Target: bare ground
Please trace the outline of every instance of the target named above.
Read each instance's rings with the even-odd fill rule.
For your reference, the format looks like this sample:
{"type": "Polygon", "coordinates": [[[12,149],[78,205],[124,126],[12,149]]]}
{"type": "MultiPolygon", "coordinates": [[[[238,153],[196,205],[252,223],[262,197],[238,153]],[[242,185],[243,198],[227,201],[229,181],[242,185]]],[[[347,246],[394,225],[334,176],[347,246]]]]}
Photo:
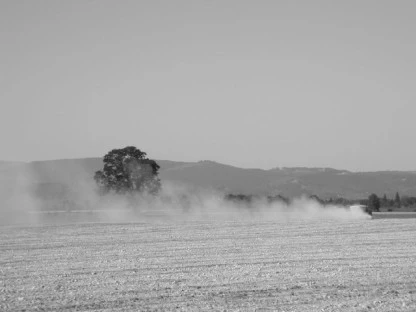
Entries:
{"type": "Polygon", "coordinates": [[[386,220],[292,222],[288,223],[268,222],[187,222],[103,224],[95,223],[52,226],[0,226],[0,311],[131,311],[199,310],[288,311],[416,311],[416,220],[412,219],[386,220]]]}

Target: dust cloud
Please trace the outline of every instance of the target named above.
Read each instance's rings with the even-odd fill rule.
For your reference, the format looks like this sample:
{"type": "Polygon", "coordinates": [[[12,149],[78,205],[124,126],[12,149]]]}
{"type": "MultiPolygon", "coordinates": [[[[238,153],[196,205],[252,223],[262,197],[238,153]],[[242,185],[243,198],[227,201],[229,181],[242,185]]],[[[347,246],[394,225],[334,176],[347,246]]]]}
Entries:
{"type": "Polygon", "coordinates": [[[306,197],[297,198],[287,203],[281,201],[270,202],[265,198],[255,198],[249,202],[228,200],[224,193],[214,190],[201,189],[189,186],[167,182],[162,184],[162,190],[158,196],[146,195],[124,196],[115,194],[99,195],[95,185],[92,181],[84,180],[74,185],[57,186],[53,184],[49,185],[49,193],[34,187],[33,179],[28,172],[19,174],[7,190],[3,188],[0,197],[0,224],[4,225],[21,224],[65,223],[80,222],[149,222],[194,221],[234,221],[251,220],[268,221],[321,220],[351,220],[368,219],[372,218],[358,207],[322,206],[317,202],[306,197]]]}

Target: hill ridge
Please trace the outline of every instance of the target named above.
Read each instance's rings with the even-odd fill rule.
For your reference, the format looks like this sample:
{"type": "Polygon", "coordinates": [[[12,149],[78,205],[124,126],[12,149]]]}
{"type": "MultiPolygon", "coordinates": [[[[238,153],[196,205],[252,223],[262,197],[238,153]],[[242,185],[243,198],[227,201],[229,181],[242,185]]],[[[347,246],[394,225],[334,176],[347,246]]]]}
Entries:
{"type": "MultiPolygon", "coordinates": [[[[281,195],[292,197],[304,194],[313,194],[324,198],[335,197],[341,197],[353,199],[360,198],[365,198],[372,193],[380,195],[387,194],[390,198],[398,191],[401,195],[416,196],[416,171],[380,171],[358,172],[331,168],[297,167],[289,167],[265,169],[255,168],[243,168],[208,160],[193,162],[162,160],[155,160],[161,166],[160,175],[162,182],[176,182],[204,188],[219,189],[226,192],[248,194],[281,195]]],[[[102,158],[98,157],[81,158],[30,161],[22,163],[14,162],[0,161],[0,182],[4,189],[12,182],[23,176],[33,184],[52,184],[73,185],[83,181],[91,181],[95,172],[103,167],[102,158]]]]}

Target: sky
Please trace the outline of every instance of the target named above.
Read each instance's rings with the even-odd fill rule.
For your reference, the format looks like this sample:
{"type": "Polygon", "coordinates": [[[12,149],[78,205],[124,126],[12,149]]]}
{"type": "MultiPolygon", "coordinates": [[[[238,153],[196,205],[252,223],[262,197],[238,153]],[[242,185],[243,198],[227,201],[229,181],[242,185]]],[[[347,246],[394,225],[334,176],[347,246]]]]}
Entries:
{"type": "Polygon", "coordinates": [[[416,170],[416,1],[296,1],[194,0],[184,1],[70,0],[1,0],[0,9],[0,160],[24,161],[104,156],[111,149],[133,145],[147,153],[150,158],[183,161],[211,160],[244,168],[304,167],[330,167],[355,171],[394,170],[416,170]]]}

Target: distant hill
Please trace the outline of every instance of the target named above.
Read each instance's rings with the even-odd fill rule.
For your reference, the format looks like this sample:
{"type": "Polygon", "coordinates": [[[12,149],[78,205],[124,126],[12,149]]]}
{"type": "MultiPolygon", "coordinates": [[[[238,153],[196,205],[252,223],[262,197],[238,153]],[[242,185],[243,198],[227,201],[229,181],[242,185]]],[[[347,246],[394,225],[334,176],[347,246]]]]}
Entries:
{"type": "MultiPolygon", "coordinates": [[[[322,198],[341,197],[352,199],[365,198],[372,193],[380,195],[386,194],[390,198],[398,191],[401,195],[416,196],[416,172],[398,172],[394,171],[372,172],[353,172],[328,168],[277,168],[268,170],[256,169],[244,169],[211,161],[189,162],[179,162],[164,160],[156,160],[161,167],[160,174],[162,181],[173,181],[203,187],[219,189],[231,193],[275,195],[280,194],[290,198],[304,194],[315,194],[322,198]]],[[[0,195],[9,192],[14,185],[33,185],[40,195],[61,193],[70,188],[86,181],[91,181],[95,171],[102,169],[102,158],[87,158],[83,159],[73,159],[42,161],[37,161],[28,163],[0,161],[0,195]]]]}

